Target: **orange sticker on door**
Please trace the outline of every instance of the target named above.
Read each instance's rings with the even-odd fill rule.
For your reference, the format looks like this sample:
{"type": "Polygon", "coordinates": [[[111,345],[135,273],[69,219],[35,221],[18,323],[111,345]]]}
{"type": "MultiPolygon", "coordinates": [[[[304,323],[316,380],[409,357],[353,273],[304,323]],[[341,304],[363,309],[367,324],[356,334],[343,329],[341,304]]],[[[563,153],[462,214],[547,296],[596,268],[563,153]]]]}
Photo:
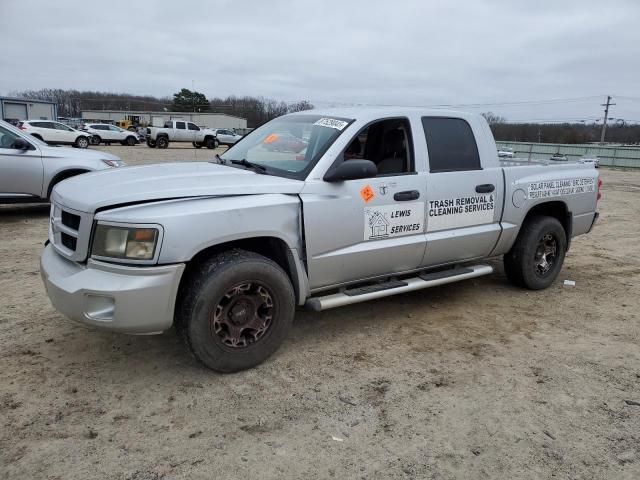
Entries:
{"type": "Polygon", "coordinates": [[[367,185],[360,190],[360,194],[364,201],[367,203],[375,198],[375,195],[373,190],[370,185],[367,185]]]}

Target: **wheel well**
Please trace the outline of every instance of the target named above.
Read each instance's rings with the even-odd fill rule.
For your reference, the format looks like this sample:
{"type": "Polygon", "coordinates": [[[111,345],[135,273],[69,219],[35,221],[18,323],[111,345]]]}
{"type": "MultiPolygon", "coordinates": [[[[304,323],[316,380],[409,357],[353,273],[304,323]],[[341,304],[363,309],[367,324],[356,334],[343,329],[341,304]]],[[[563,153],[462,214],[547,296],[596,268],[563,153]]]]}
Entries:
{"type": "Polygon", "coordinates": [[[283,240],[275,237],[253,237],[255,238],[242,239],[219,244],[207,248],[199,252],[188,261],[184,272],[181,279],[180,286],[189,278],[191,274],[201,262],[221,252],[232,249],[240,249],[253,252],[264,256],[274,261],[285,271],[291,282],[295,292],[296,300],[300,299],[300,292],[298,286],[298,281],[296,268],[289,248],[283,240]]]}
{"type": "Polygon", "coordinates": [[[42,141],[43,140],[42,136],[36,133],[32,133],[31,135],[36,138],[42,141]]]}
{"type": "Polygon", "coordinates": [[[90,172],[87,170],[75,169],[73,170],[67,170],[60,172],[53,177],[49,184],[46,199],[50,198],[51,193],[56,184],[65,179],[81,174],[90,172]]]}
{"type": "Polygon", "coordinates": [[[561,201],[555,201],[551,202],[548,202],[536,205],[529,210],[523,221],[523,225],[533,217],[536,216],[547,216],[555,218],[560,222],[564,229],[567,240],[567,250],[568,250],[571,242],[572,230],[572,215],[570,211],[568,211],[567,205],[561,201]]]}

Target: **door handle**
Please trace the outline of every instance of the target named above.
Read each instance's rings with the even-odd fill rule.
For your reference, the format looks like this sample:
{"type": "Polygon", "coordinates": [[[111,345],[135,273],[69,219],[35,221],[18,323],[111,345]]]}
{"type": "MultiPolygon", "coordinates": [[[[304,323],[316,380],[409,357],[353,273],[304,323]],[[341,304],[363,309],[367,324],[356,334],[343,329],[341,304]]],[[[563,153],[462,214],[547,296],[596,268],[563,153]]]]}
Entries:
{"type": "Polygon", "coordinates": [[[408,201],[415,200],[419,199],[420,195],[419,191],[415,190],[410,190],[412,191],[407,191],[399,192],[394,194],[394,200],[399,201],[408,201]]]}
{"type": "Polygon", "coordinates": [[[482,185],[477,185],[475,189],[477,193],[490,193],[494,191],[496,187],[492,184],[480,184],[482,185]]]}

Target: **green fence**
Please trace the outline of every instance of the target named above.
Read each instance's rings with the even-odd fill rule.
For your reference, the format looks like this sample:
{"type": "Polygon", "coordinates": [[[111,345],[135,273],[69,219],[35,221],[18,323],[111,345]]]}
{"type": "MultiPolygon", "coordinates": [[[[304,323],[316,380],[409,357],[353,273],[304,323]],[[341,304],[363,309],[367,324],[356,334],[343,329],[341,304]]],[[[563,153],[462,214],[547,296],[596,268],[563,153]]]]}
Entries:
{"type": "Polygon", "coordinates": [[[514,150],[514,157],[535,160],[549,159],[553,154],[560,154],[565,156],[570,160],[577,160],[583,158],[598,158],[600,165],[607,166],[640,168],[640,147],[608,146],[577,144],[562,144],[540,143],[518,142],[503,142],[501,141],[496,143],[502,148],[506,147],[514,150]]]}

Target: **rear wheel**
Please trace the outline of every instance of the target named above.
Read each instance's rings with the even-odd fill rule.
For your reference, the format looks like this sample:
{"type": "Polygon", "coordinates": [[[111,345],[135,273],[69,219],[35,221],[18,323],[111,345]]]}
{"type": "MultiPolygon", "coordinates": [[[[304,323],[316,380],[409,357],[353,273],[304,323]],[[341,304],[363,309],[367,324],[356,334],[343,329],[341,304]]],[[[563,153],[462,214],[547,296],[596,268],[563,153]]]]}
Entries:
{"type": "Polygon", "coordinates": [[[89,146],[89,142],[88,138],[84,136],[81,136],[76,139],[74,144],[77,148],[81,148],[85,149],[89,146]]]}
{"type": "Polygon", "coordinates": [[[179,332],[196,358],[207,367],[220,372],[233,372],[253,367],[261,363],[276,351],[290,330],[295,310],[295,299],[292,286],[286,273],[273,261],[256,253],[239,250],[231,250],[217,255],[202,264],[185,282],[180,292],[180,298],[176,313],[176,325],[179,332]]]}
{"type": "Polygon", "coordinates": [[[164,149],[168,148],[169,142],[167,138],[165,137],[158,137],[155,142],[158,149],[164,149]]]}
{"type": "Polygon", "coordinates": [[[567,242],[566,236],[563,226],[556,218],[544,216],[537,216],[529,219],[520,232],[513,247],[504,257],[505,271],[510,282],[518,286],[534,290],[547,288],[555,281],[562,267],[566,252],[567,242]]]}
{"type": "Polygon", "coordinates": [[[149,138],[146,141],[147,146],[150,148],[156,148],[156,142],[149,138]]]}
{"type": "Polygon", "coordinates": [[[101,137],[97,135],[93,135],[91,138],[91,144],[94,145],[99,145],[101,142],[101,137]]]}

